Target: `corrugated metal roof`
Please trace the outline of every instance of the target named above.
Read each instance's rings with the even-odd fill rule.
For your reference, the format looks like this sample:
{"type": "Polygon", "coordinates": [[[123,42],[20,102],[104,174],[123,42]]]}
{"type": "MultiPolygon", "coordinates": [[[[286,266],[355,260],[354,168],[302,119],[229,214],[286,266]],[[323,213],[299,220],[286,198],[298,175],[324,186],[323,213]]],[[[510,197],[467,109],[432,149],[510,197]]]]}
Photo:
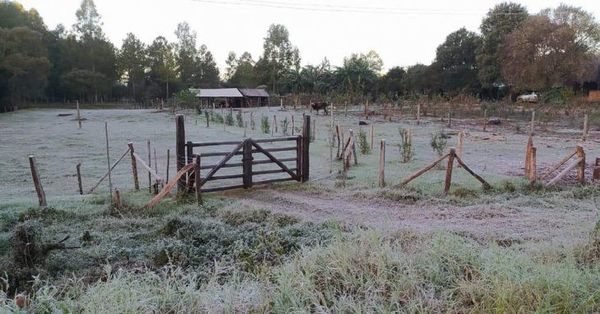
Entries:
{"type": "Polygon", "coordinates": [[[243,96],[237,88],[222,88],[220,89],[194,89],[196,90],[189,89],[193,92],[196,92],[197,97],[204,98],[242,98],[243,96]]]}
{"type": "Polygon", "coordinates": [[[241,93],[245,96],[250,97],[269,97],[269,94],[263,89],[239,89],[241,93]]]}

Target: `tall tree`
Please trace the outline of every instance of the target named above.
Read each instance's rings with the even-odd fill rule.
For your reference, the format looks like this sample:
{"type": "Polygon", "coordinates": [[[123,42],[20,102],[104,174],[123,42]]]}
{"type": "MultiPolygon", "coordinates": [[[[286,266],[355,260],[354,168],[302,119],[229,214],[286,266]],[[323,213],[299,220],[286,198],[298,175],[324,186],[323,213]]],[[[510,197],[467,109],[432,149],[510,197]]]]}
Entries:
{"type": "Polygon", "coordinates": [[[238,65],[238,61],[236,53],[232,51],[230,51],[227,58],[225,62],[227,66],[225,76],[225,80],[227,81],[231,80],[232,77],[235,73],[238,65]]]}
{"type": "Polygon", "coordinates": [[[198,69],[198,73],[196,73],[194,83],[195,86],[207,88],[210,87],[214,88],[220,86],[219,70],[217,65],[212,54],[204,44],[200,48],[197,58],[198,69]]]}
{"type": "Polygon", "coordinates": [[[118,54],[117,62],[121,77],[126,82],[128,87],[130,90],[130,95],[135,99],[137,99],[138,94],[136,94],[136,87],[143,85],[147,63],[145,44],[140,41],[134,34],[128,33],[118,54]]]}
{"type": "Polygon", "coordinates": [[[257,80],[255,69],[255,63],[252,56],[249,52],[245,52],[236,60],[236,69],[229,81],[230,86],[239,87],[249,88],[253,88],[258,85],[257,80]]]}
{"type": "Polygon", "coordinates": [[[476,51],[480,43],[480,38],[476,33],[468,31],[464,28],[461,29],[448,35],[444,43],[437,48],[435,61],[441,70],[442,82],[442,88],[446,91],[454,93],[465,92],[475,92],[479,87],[479,82],[477,76],[476,51]]]}
{"type": "Polygon", "coordinates": [[[177,38],[176,49],[176,59],[178,67],[180,80],[184,87],[193,87],[195,83],[197,73],[199,72],[197,60],[198,56],[198,51],[196,46],[197,38],[197,33],[191,29],[190,25],[186,21],[178,24],[175,33],[177,38]]]}
{"type": "Polygon", "coordinates": [[[101,18],[96,8],[95,4],[93,0],[82,0],[80,7],[76,12],[77,23],[73,25],[74,30],[80,37],[84,39],[103,39],[104,35],[102,29],[102,25],[101,18]]]}
{"type": "Polygon", "coordinates": [[[165,99],[169,97],[174,92],[176,92],[179,81],[177,77],[177,64],[173,45],[168,42],[166,38],[161,36],[156,38],[147,50],[148,65],[150,69],[148,76],[149,81],[155,88],[147,90],[150,94],[146,96],[149,98],[159,97],[165,99]]]}
{"type": "Polygon", "coordinates": [[[479,79],[484,87],[491,87],[494,85],[498,85],[504,82],[501,72],[501,65],[499,61],[499,45],[503,43],[506,36],[518,28],[528,18],[528,13],[525,7],[519,4],[510,2],[505,2],[497,5],[488,12],[486,17],[484,18],[480,27],[481,33],[481,44],[477,52],[478,75],[479,79]]]}
{"type": "Polygon", "coordinates": [[[277,83],[286,72],[292,69],[298,70],[300,66],[300,59],[298,47],[293,46],[289,38],[289,32],[285,26],[278,24],[274,24],[269,27],[263,46],[263,55],[257,65],[258,75],[260,76],[262,83],[267,84],[273,91],[277,91],[277,83]]]}

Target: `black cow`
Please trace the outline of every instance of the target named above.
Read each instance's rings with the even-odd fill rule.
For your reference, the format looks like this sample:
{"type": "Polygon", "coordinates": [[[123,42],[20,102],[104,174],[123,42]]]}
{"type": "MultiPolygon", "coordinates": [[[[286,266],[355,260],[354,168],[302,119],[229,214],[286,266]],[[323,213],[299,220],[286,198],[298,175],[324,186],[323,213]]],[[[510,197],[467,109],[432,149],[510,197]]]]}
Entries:
{"type": "Polygon", "coordinates": [[[311,104],[312,109],[317,111],[317,115],[318,115],[320,110],[323,110],[326,116],[327,114],[328,116],[328,111],[327,109],[329,105],[328,103],[324,102],[317,102],[311,104]]]}

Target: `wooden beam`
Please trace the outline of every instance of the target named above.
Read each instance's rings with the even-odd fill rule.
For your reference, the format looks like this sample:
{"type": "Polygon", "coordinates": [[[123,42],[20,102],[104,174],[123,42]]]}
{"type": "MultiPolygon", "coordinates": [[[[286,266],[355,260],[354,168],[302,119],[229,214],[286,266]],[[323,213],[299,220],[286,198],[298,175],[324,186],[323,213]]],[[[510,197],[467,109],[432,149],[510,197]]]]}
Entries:
{"type": "Polygon", "coordinates": [[[166,196],[170,193],[170,192],[179,182],[180,178],[187,174],[187,173],[195,168],[195,164],[188,164],[178,171],[174,178],[166,184],[160,192],[152,198],[150,202],[145,206],[146,209],[154,207],[157,204],[166,196]]]}
{"type": "Polygon", "coordinates": [[[136,159],[134,155],[135,150],[132,141],[128,143],[129,150],[131,157],[132,174],[134,183],[134,187],[137,192],[139,189],[139,181],[137,167],[137,163],[136,159]]]}
{"type": "Polygon", "coordinates": [[[578,158],[571,164],[562,171],[554,178],[546,184],[546,187],[551,186],[555,184],[561,179],[570,171],[579,165],[579,163],[583,160],[580,158],[578,158]]]}
{"type": "Polygon", "coordinates": [[[557,170],[563,165],[567,162],[574,156],[578,153],[577,152],[575,149],[573,152],[563,158],[559,163],[545,171],[544,172],[539,178],[540,179],[544,179],[552,173],[557,170]]]}
{"type": "Polygon", "coordinates": [[[439,163],[448,157],[449,157],[449,154],[446,154],[425,167],[413,173],[408,176],[399,184],[395,187],[400,187],[404,186],[413,180],[417,178],[433,168],[439,163]]]}
{"type": "Polygon", "coordinates": [[[143,159],[143,158],[136,153],[134,153],[134,155],[137,160],[143,168],[145,168],[148,172],[150,176],[155,178],[155,180],[161,180],[162,182],[162,177],[155,172],[143,159]]]}
{"type": "Polygon", "coordinates": [[[456,153],[454,148],[451,148],[449,154],[445,177],[444,194],[448,194],[449,191],[451,186],[453,168],[454,160],[456,157],[456,153]]]}
{"type": "MultiPolygon", "coordinates": [[[[100,184],[105,179],[109,176],[109,172],[107,171],[91,189],[87,192],[88,194],[93,192],[100,184]]],[[[129,152],[129,149],[128,149],[110,168],[110,171],[112,171],[119,163],[129,152]]]]}
{"type": "Polygon", "coordinates": [[[483,184],[484,188],[490,188],[491,186],[489,183],[467,166],[464,162],[460,157],[456,156],[456,160],[462,167],[464,169],[470,174],[483,184]]]}
{"type": "MultiPolygon", "coordinates": [[[[176,162],[178,174],[186,165],[185,152],[185,131],[184,116],[179,113],[176,117],[176,162]]],[[[184,192],[186,187],[186,177],[180,176],[177,184],[178,192],[184,192]]]]}
{"type": "Polygon", "coordinates": [[[38,197],[39,205],[41,209],[45,209],[47,208],[47,204],[46,197],[39,175],[34,155],[29,155],[29,160],[32,177],[35,189],[38,197]]]}

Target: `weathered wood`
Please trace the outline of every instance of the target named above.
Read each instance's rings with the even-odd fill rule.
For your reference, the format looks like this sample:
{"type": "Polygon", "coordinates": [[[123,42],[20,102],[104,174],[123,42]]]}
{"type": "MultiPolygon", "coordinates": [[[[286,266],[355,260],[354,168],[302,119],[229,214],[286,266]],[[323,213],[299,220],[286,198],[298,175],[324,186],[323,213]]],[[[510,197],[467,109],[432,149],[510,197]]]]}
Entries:
{"type": "Polygon", "coordinates": [[[532,135],[529,135],[528,140],[526,147],[526,151],[525,162],[524,167],[525,165],[525,177],[528,178],[530,177],[530,165],[531,165],[530,161],[531,153],[531,149],[533,146],[533,139],[532,135]]]}
{"type": "Polygon", "coordinates": [[[141,166],[147,170],[149,174],[155,178],[155,180],[161,180],[162,182],[162,177],[155,172],[150,166],[146,164],[142,157],[140,156],[136,153],[133,154],[141,166]]]}
{"type": "Polygon", "coordinates": [[[302,150],[302,182],[308,182],[310,175],[310,160],[309,162],[310,156],[309,152],[310,150],[310,139],[311,119],[310,115],[305,115],[303,123],[303,134],[302,139],[303,137],[302,150]]]}
{"type": "Polygon", "coordinates": [[[464,169],[470,174],[483,184],[484,188],[489,188],[492,186],[480,176],[467,166],[461,158],[457,156],[455,156],[456,160],[462,167],[464,169]]]}
{"type": "Polygon", "coordinates": [[[82,181],[81,174],[81,163],[78,163],[76,166],[76,174],[78,183],[78,187],[80,195],[83,195],[82,181]]]}
{"type": "Polygon", "coordinates": [[[144,208],[152,208],[157,204],[166,196],[167,196],[174,187],[179,184],[179,180],[186,175],[189,171],[193,170],[196,165],[194,164],[189,164],[181,168],[172,180],[168,182],[158,194],[154,196],[151,200],[144,208]]]}
{"type": "MultiPolygon", "coordinates": [[[[184,116],[179,113],[176,117],[176,157],[175,155],[178,174],[182,168],[186,165],[185,152],[185,131],[184,116]]],[[[185,192],[186,181],[184,176],[180,176],[178,184],[177,183],[179,193],[185,192]]]]}
{"type": "Polygon", "coordinates": [[[170,151],[171,150],[167,149],[167,153],[166,170],[166,180],[168,183],[169,179],[170,165],[170,151]]]}
{"type": "Polygon", "coordinates": [[[454,148],[450,148],[450,152],[448,155],[448,161],[447,165],[445,178],[444,193],[448,195],[451,185],[453,168],[454,160],[456,156],[456,153],[454,148]]]}
{"type": "Polygon", "coordinates": [[[600,157],[597,157],[595,160],[595,165],[593,173],[593,181],[595,181],[595,182],[600,180],[600,157]]]}
{"type": "Polygon", "coordinates": [[[379,170],[379,186],[381,187],[385,187],[385,152],[386,148],[385,139],[382,139],[380,145],[380,149],[379,170]]]}
{"type": "Polygon", "coordinates": [[[356,150],[356,144],[354,134],[352,129],[350,129],[350,137],[352,140],[351,149],[352,155],[354,159],[354,164],[357,165],[358,165],[356,150]]]}
{"type": "Polygon", "coordinates": [[[456,151],[456,155],[461,158],[463,157],[464,136],[464,131],[460,131],[458,134],[457,145],[456,151]]]}
{"type": "Polygon", "coordinates": [[[534,135],[535,127],[535,110],[533,110],[531,115],[530,130],[530,135],[532,136],[534,135]]]}
{"type": "Polygon", "coordinates": [[[413,180],[417,178],[433,168],[439,163],[448,157],[449,157],[449,154],[446,154],[425,167],[413,173],[408,176],[399,184],[396,186],[400,187],[404,186],[413,180]]]}
{"type": "Polygon", "coordinates": [[[294,115],[291,115],[291,135],[293,136],[295,133],[295,124],[294,115]]]}
{"type": "Polygon", "coordinates": [[[242,159],[243,169],[243,184],[245,189],[252,188],[252,171],[253,159],[252,140],[248,139],[243,142],[243,155],[242,159]]]}
{"type": "Polygon", "coordinates": [[[201,206],[203,202],[202,198],[201,185],[200,183],[201,179],[201,175],[200,171],[201,167],[201,157],[197,155],[196,156],[194,169],[195,187],[195,195],[198,206],[201,206]]]}
{"type": "MultiPolygon", "coordinates": [[[[152,168],[151,148],[151,145],[149,140],[147,141],[148,159],[148,164],[149,168],[152,168]]],[[[152,177],[150,171],[148,174],[148,183],[149,193],[152,193],[152,177]]]]}
{"type": "MultiPolygon", "coordinates": [[[[106,172],[92,188],[87,192],[88,194],[93,192],[103,181],[105,179],[109,176],[109,172],[106,172]]],[[[128,149],[110,168],[110,171],[114,170],[114,169],[125,156],[129,153],[129,149],[128,149]]]]}
{"type": "MultiPolygon", "coordinates": [[[[254,176],[272,174],[284,173],[288,172],[284,169],[276,169],[272,170],[268,170],[256,171],[252,172],[253,177],[254,176]]],[[[294,172],[298,169],[294,168],[289,168],[290,171],[294,172]]]]}
{"type": "MultiPolygon", "coordinates": [[[[297,180],[299,183],[302,179],[302,137],[298,135],[296,142],[296,156],[295,160],[296,164],[296,170],[297,180]]],[[[287,160],[281,159],[280,160],[280,161],[284,162],[287,160]]],[[[292,160],[287,159],[290,161],[292,160]]]]}
{"type": "Polygon", "coordinates": [[[536,147],[532,147],[531,149],[530,156],[530,175],[529,179],[532,186],[536,185],[537,177],[537,159],[536,161],[537,155],[537,151],[536,147]]]}
{"type": "Polygon", "coordinates": [[[341,142],[340,132],[340,128],[339,124],[336,124],[336,129],[337,147],[336,158],[338,159],[340,158],[341,142]]]}
{"type": "Polygon", "coordinates": [[[234,145],[238,145],[243,141],[219,141],[217,142],[202,142],[198,143],[192,142],[188,142],[185,144],[187,148],[191,145],[193,147],[198,147],[217,146],[234,145]]]}
{"type": "Polygon", "coordinates": [[[420,119],[421,105],[419,104],[417,104],[417,115],[416,117],[417,121],[417,125],[421,124],[420,123],[420,119]]]}
{"type": "Polygon", "coordinates": [[[122,207],[122,203],[120,191],[117,189],[115,189],[114,192],[114,205],[116,209],[121,209],[122,207]]]}
{"type": "Polygon", "coordinates": [[[580,184],[585,184],[585,171],[586,163],[585,152],[583,146],[579,145],[578,145],[576,149],[576,151],[577,157],[581,160],[579,164],[578,163],[577,174],[577,182],[580,184]]]}
{"type": "Polygon", "coordinates": [[[345,143],[340,155],[340,159],[341,158],[345,155],[347,151],[350,146],[352,138],[350,137],[349,136],[345,143]]]}
{"type": "Polygon", "coordinates": [[[561,171],[558,175],[546,184],[547,187],[555,184],[567,174],[568,172],[577,167],[582,160],[581,158],[577,158],[574,162],[561,171]]]}
{"type": "MultiPolygon", "coordinates": [[[[107,164],[108,170],[107,175],[108,173],[109,193],[111,201],[112,203],[112,183],[111,172],[112,170],[110,161],[109,146],[108,128],[108,124],[109,123],[105,122],[105,130],[106,146],[106,150],[107,164]]],[[[124,157],[123,155],[121,159],[124,157]]]]}
{"type": "Polygon", "coordinates": [[[238,144],[231,152],[220,161],[218,162],[214,168],[210,171],[209,172],[205,178],[202,178],[201,183],[200,185],[204,185],[212,176],[214,176],[217,171],[230,160],[233,156],[237,155],[240,150],[242,147],[244,142],[238,144]]]}
{"type": "Polygon", "coordinates": [[[41,209],[46,209],[47,205],[46,196],[40,179],[34,155],[30,155],[28,156],[29,158],[30,168],[35,189],[38,197],[39,205],[41,209]]]}
{"type": "Polygon", "coordinates": [[[129,150],[131,157],[132,174],[134,182],[134,186],[136,191],[139,190],[139,180],[138,176],[137,163],[136,159],[134,155],[135,150],[132,141],[128,143],[129,150]]]}
{"type": "Polygon", "coordinates": [[[296,179],[296,174],[291,170],[284,164],[272,155],[267,151],[262,148],[258,143],[251,142],[252,144],[257,150],[258,151],[262,153],[275,163],[281,168],[285,170],[292,178],[296,179]]]}
{"type": "MultiPolygon", "coordinates": [[[[225,152],[212,152],[202,153],[198,154],[201,155],[203,157],[210,157],[223,156],[227,156],[232,152],[228,151],[223,151],[225,152]]],[[[242,155],[243,153],[244,152],[239,152],[234,155],[242,155]]],[[[240,143],[243,144],[243,143],[244,142],[240,143]]]]}
{"type": "Polygon", "coordinates": [[[566,156],[557,164],[551,168],[545,171],[539,178],[540,179],[544,179],[558,169],[567,162],[574,156],[578,153],[577,152],[575,149],[574,151],[566,156]]]}

